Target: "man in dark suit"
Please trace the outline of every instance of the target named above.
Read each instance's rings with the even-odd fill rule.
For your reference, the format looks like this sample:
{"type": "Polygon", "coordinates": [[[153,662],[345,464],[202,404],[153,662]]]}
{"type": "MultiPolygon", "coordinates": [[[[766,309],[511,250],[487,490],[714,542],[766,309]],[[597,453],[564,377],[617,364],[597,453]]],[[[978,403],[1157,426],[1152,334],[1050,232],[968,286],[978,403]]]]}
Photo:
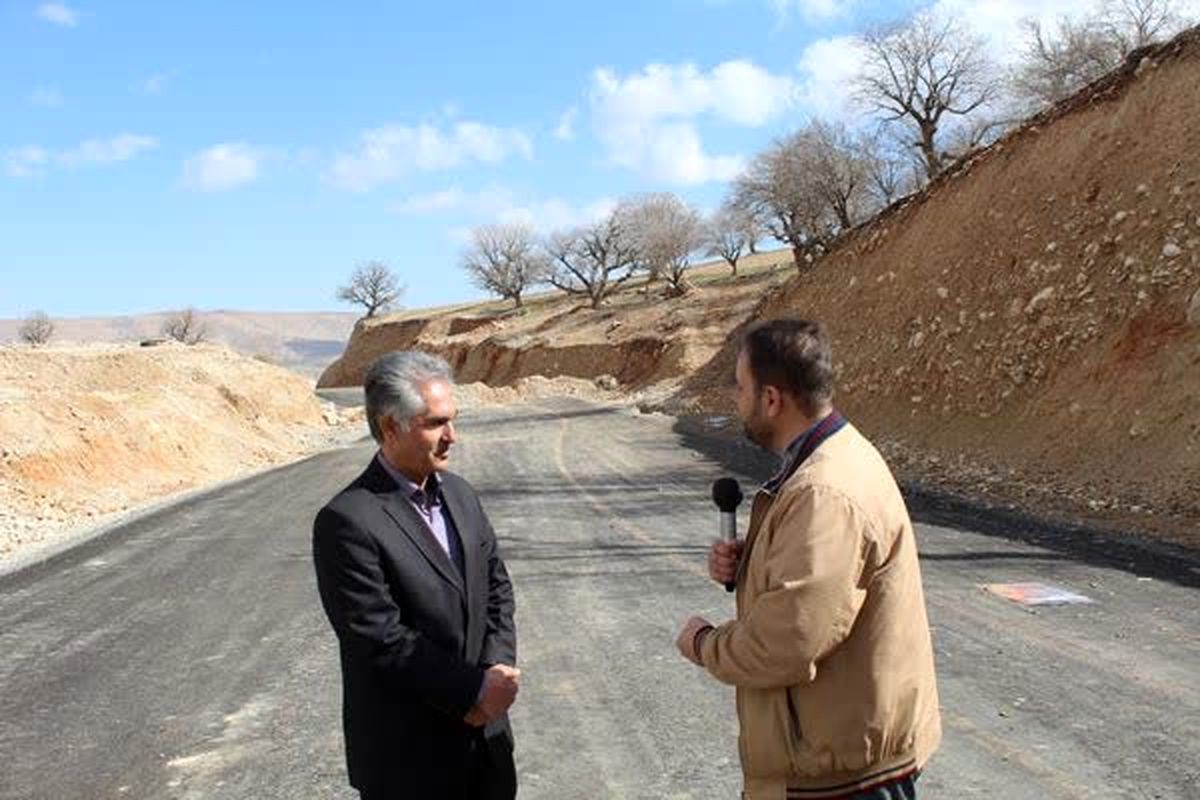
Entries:
{"type": "Polygon", "coordinates": [[[444,360],[420,352],[394,352],[381,357],[369,369],[364,381],[367,421],[380,449],[365,471],[316,515],[313,532],[314,561],[322,604],[339,641],[343,686],[343,721],[350,782],[365,800],[511,800],[517,791],[508,713],[518,689],[513,593],[494,532],[472,488],[464,479],[446,471],[457,412],[450,369],[444,360]]]}

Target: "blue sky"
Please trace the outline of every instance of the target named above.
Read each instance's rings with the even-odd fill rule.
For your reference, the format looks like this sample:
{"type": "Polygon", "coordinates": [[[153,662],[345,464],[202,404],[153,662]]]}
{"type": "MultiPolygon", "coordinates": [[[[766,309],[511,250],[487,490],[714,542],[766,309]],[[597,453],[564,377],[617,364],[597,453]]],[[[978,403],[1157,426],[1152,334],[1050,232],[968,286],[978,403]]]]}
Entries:
{"type": "MultiPolygon", "coordinates": [[[[479,297],[457,264],[471,225],[523,219],[546,231],[584,221],[629,192],[671,190],[704,209],[714,208],[743,161],[812,115],[847,115],[845,83],[858,58],[848,38],[868,24],[903,17],[917,5],[823,0],[650,0],[596,3],[257,3],[0,2],[0,318],[23,317],[36,308],[58,317],[135,313],[182,307],[267,310],[347,310],[333,296],[357,263],[379,258],[392,266],[408,287],[403,305],[416,308],[479,297]]],[[[1050,16],[1086,2],[939,0],[967,17],[1003,51],[1021,15],[1050,16]]]]}

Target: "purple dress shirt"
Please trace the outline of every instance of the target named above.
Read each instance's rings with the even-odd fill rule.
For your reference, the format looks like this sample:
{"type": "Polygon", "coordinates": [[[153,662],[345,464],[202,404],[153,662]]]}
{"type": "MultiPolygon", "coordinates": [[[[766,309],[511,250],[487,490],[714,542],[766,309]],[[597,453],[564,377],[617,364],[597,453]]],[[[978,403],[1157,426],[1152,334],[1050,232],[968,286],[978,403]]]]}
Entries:
{"type": "Polygon", "coordinates": [[[445,518],[443,512],[439,482],[436,473],[431,474],[426,482],[426,486],[419,486],[390,464],[381,451],[377,456],[384,469],[396,482],[418,515],[427,526],[446,554],[453,559],[445,518]]]}

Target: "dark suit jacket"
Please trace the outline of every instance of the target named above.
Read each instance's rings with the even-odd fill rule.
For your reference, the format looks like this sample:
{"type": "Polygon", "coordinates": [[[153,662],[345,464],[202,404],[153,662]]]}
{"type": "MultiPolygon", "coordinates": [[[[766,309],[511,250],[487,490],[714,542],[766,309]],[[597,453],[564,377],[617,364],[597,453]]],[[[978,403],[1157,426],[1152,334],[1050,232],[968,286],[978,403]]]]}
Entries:
{"type": "Polygon", "coordinates": [[[323,607],[339,640],[343,683],[343,719],[350,784],[366,792],[401,788],[410,797],[454,797],[453,782],[461,780],[470,748],[483,746],[496,757],[511,759],[512,735],[506,718],[491,724],[482,733],[461,721],[477,699],[485,668],[495,663],[517,664],[512,589],[493,530],[471,486],[457,475],[441,472],[443,500],[461,539],[465,569],[461,574],[376,457],[364,473],[326,505],[315,518],[313,533],[314,561],[323,607]]]}

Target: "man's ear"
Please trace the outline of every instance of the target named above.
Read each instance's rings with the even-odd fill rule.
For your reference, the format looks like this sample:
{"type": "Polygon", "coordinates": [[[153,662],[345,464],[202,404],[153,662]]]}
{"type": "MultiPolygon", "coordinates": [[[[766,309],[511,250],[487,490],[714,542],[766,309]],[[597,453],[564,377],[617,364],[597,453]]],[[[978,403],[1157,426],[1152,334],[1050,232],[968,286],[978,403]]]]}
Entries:
{"type": "Polygon", "coordinates": [[[783,395],[777,387],[767,384],[762,387],[762,391],[765,403],[765,409],[768,415],[773,416],[782,411],[783,395]]]}
{"type": "Polygon", "coordinates": [[[388,415],[384,415],[379,418],[380,429],[383,435],[383,441],[387,441],[396,437],[401,432],[398,424],[392,416],[388,415]]]}

